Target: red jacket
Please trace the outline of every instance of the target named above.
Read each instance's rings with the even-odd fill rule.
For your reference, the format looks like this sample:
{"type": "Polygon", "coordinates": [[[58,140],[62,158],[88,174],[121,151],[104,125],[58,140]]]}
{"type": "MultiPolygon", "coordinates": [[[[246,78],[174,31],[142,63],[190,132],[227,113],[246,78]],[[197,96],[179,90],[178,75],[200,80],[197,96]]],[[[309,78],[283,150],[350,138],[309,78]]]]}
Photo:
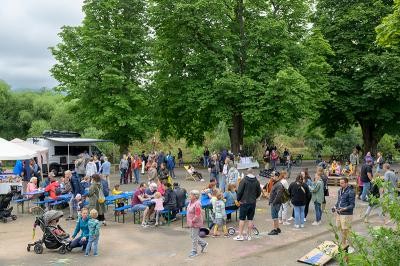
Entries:
{"type": "Polygon", "coordinates": [[[132,159],[131,168],[134,169],[140,169],[142,165],[142,162],[140,158],[136,159],[132,159]]]}
{"type": "Polygon", "coordinates": [[[48,191],[50,195],[50,199],[51,198],[55,200],[57,199],[56,190],[59,186],[59,183],[56,181],[51,182],[49,185],[48,184],[45,188],[45,190],[47,193],[48,191]]]}

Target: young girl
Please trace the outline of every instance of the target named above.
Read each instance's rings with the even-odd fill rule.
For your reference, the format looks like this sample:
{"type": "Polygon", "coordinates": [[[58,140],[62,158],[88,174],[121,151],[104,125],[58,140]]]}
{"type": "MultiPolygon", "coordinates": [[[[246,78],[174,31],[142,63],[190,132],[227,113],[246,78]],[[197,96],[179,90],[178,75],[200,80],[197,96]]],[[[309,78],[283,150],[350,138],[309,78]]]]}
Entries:
{"type": "Polygon", "coordinates": [[[90,182],[90,178],[89,176],[85,176],[83,180],[81,182],[82,189],[84,193],[84,195],[88,193],[87,192],[89,191],[90,184],[91,186],[90,182]]]}
{"type": "Polygon", "coordinates": [[[203,224],[203,219],[201,213],[201,204],[199,200],[200,194],[198,190],[192,190],[189,195],[189,199],[190,199],[189,203],[187,207],[187,225],[191,230],[192,250],[189,256],[190,258],[194,257],[198,255],[197,250],[197,246],[200,245],[202,254],[208,245],[209,244],[199,237],[199,232],[200,228],[203,224]]]}
{"type": "MultiPolygon", "coordinates": [[[[229,184],[228,187],[228,191],[226,191],[223,195],[226,201],[225,205],[225,210],[236,210],[238,209],[237,202],[236,185],[234,184],[229,184]]],[[[230,221],[231,219],[231,214],[227,214],[227,221],[230,221]]]]}
{"type": "Polygon", "coordinates": [[[93,209],[90,212],[90,218],[88,222],[89,233],[89,237],[88,242],[86,248],[85,256],[89,256],[93,243],[93,254],[94,256],[98,256],[98,245],[100,230],[100,222],[97,220],[98,214],[97,210],[93,209]]]}
{"type": "Polygon", "coordinates": [[[223,199],[223,195],[221,191],[218,191],[216,198],[217,199],[213,205],[213,209],[215,220],[214,230],[213,237],[215,237],[219,236],[219,234],[218,229],[220,225],[223,229],[224,237],[228,237],[228,234],[226,224],[226,220],[227,218],[225,208],[225,203],[223,199]]]}
{"type": "Polygon", "coordinates": [[[358,189],[358,193],[357,198],[360,199],[361,199],[361,195],[363,190],[363,182],[362,182],[360,173],[358,169],[356,171],[357,181],[358,189]]]}
{"type": "Polygon", "coordinates": [[[164,209],[163,204],[163,199],[160,192],[156,192],[154,195],[154,197],[151,201],[155,203],[155,209],[154,209],[156,213],[156,221],[155,226],[158,226],[159,224],[159,219],[161,211],[165,210],[164,209]]]}

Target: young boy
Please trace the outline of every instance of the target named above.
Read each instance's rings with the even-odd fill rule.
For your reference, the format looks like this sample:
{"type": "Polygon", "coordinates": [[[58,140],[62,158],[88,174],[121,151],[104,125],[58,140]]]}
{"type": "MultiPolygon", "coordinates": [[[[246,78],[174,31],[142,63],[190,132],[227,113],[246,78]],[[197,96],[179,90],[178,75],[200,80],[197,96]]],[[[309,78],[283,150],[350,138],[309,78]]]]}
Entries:
{"type": "Polygon", "coordinates": [[[98,214],[97,210],[93,209],[90,212],[90,218],[88,222],[89,232],[89,238],[86,249],[85,256],[89,256],[91,249],[93,243],[93,254],[94,256],[98,256],[98,244],[99,238],[100,224],[98,220],[97,221],[98,214]]]}

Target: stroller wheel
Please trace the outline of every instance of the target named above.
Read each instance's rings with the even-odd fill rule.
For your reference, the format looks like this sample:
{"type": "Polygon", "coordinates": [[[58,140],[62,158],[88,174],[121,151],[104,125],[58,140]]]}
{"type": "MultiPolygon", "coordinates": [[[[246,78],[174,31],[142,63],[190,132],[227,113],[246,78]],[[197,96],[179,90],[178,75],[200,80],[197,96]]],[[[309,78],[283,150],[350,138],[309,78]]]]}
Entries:
{"type": "Polygon", "coordinates": [[[43,246],[40,244],[35,244],[34,249],[35,253],[38,254],[42,254],[43,252],[43,246]]]}
{"type": "Polygon", "coordinates": [[[61,254],[66,254],[66,252],[67,250],[65,245],[64,245],[60,247],[58,251],[60,255],[61,254]]]}
{"type": "Polygon", "coordinates": [[[69,253],[70,251],[71,253],[72,249],[70,245],[70,243],[66,245],[66,249],[69,253]]]}
{"type": "Polygon", "coordinates": [[[16,220],[17,218],[17,216],[15,215],[13,215],[11,216],[12,220],[16,220]]]}
{"type": "Polygon", "coordinates": [[[228,234],[232,236],[234,235],[236,231],[235,228],[231,227],[229,227],[228,230],[228,234]]]}

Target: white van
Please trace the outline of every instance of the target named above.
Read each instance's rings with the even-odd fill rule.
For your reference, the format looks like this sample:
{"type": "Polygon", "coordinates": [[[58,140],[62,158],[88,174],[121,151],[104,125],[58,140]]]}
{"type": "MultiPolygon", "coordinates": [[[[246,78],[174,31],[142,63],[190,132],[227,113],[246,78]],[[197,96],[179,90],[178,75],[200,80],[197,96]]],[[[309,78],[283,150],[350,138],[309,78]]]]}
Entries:
{"type": "Polygon", "coordinates": [[[102,153],[95,145],[95,143],[102,142],[108,142],[108,140],[85,138],[81,138],[79,134],[75,133],[58,131],[45,131],[42,137],[37,137],[29,138],[25,141],[41,146],[49,148],[48,154],[48,158],[43,158],[44,163],[43,166],[43,172],[55,170],[59,173],[63,173],[66,169],[75,170],[74,162],[78,157],[79,154],[83,154],[92,155],[96,154],[100,156],[102,153]]]}

